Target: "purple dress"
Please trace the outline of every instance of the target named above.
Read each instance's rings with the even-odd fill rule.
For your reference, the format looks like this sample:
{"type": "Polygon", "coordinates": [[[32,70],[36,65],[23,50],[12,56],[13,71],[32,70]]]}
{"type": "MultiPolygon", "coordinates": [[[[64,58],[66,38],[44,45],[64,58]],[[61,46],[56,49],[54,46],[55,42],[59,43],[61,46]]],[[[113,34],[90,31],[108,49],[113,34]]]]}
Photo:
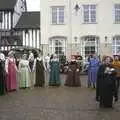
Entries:
{"type": "Polygon", "coordinates": [[[99,65],[99,59],[97,58],[91,58],[89,62],[89,66],[88,75],[88,85],[95,84],[96,82],[97,77],[97,73],[99,65]]]}

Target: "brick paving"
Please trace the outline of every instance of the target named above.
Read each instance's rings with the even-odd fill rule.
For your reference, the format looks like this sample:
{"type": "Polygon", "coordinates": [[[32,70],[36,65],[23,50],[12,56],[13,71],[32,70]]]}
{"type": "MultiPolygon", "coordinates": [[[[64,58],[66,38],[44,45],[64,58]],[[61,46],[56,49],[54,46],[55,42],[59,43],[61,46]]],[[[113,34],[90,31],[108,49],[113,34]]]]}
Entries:
{"type": "Polygon", "coordinates": [[[51,87],[47,86],[44,88],[36,88],[32,90],[21,90],[18,92],[13,92],[6,95],[0,97],[0,120],[120,120],[120,101],[116,104],[114,109],[104,109],[100,110],[98,106],[98,103],[95,102],[95,90],[89,89],[86,86],[87,80],[86,76],[81,76],[82,86],[81,88],[71,88],[63,86],[64,82],[65,76],[61,76],[62,80],[62,86],[60,87],[51,87]]]}

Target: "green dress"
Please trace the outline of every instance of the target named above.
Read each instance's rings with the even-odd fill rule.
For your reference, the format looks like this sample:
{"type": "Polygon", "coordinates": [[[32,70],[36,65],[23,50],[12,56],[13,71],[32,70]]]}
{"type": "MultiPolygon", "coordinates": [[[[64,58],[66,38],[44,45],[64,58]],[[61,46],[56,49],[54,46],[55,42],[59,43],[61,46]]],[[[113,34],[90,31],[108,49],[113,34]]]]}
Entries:
{"type": "Polygon", "coordinates": [[[50,76],[49,85],[52,86],[59,86],[61,84],[60,79],[59,66],[59,62],[56,60],[51,60],[50,63],[50,76]]]}
{"type": "Polygon", "coordinates": [[[19,85],[20,88],[27,88],[31,87],[30,73],[29,61],[27,60],[20,60],[19,67],[20,74],[19,85]]]}

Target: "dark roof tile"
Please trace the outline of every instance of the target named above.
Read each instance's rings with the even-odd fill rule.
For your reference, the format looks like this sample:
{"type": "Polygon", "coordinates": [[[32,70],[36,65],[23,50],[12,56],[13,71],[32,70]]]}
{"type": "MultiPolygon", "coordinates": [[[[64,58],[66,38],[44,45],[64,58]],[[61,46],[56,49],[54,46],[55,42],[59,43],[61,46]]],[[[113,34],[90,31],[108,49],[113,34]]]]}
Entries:
{"type": "Polygon", "coordinates": [[[17,0],[0,0],[0,10],[10,10],[14,9],[14,7],[16,3],[17,0]]]}
{"type": "Polygon", "coordinates": [[[40,12],[24,12],[20,18],[16,26],[15,25],[15,29],[27,29],[36,28],[40,28],[40,12]]]}

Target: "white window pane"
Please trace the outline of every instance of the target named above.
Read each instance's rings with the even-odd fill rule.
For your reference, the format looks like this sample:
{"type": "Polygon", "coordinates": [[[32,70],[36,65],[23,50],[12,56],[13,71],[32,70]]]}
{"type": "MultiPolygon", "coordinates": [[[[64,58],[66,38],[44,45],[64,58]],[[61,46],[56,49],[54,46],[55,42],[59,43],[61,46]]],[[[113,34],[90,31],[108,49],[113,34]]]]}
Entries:
{"type": "Polygon", "coordinates": [[[96,5],[90,5],[91,10],[92,9],[96,9],[96,5]]]}
{"type": "Polygon", "coordinates": [[[52,7],[52,24],[63,24],[64,22],[64,7],[60,6],[62,7],[59,7],[55,6],[57,7],[52,7]]]}
{"type": "Polygon", "coordinates": [[[52,24],[57,24],[57,9],[58,8],[54,7],[52,9],[52,24]]]}
{"type": "Polygon", "coordinates": [[[66,54],[66,44],[65,40],[58,39],[54,39],[50,41],[49,40],[49,45],[52,41],[53,44],[49,46],[49,49],[51,53],[55,53],[59,56],[64,54],[65,56],[66,54]]]}
{"type": "Polygon", "coordinates": [[[116,45],[119,45],[120,47],[120,40],[116,40],[116,45]]]}
{"type": "Polygon", "coordinates": [[[59,12],[58,10],[59,13],[59,17],[58,15],[59,21],[59,23],[62,24],[64,23],[64,7],[59,7],[59,12]]]}
{"type": "Polygon", "coordinates": [[[120,37],[119,36],[115,36],[117,37],[114,37],[112,44],[112,50],[113,54],[117,54],[120,50],[120,37]]]}
{"type": "Polygon", "coordinates": [[[114,8],[115,6],[115,23],[120,23],[120,4],[115,4],[114,8]]]}

